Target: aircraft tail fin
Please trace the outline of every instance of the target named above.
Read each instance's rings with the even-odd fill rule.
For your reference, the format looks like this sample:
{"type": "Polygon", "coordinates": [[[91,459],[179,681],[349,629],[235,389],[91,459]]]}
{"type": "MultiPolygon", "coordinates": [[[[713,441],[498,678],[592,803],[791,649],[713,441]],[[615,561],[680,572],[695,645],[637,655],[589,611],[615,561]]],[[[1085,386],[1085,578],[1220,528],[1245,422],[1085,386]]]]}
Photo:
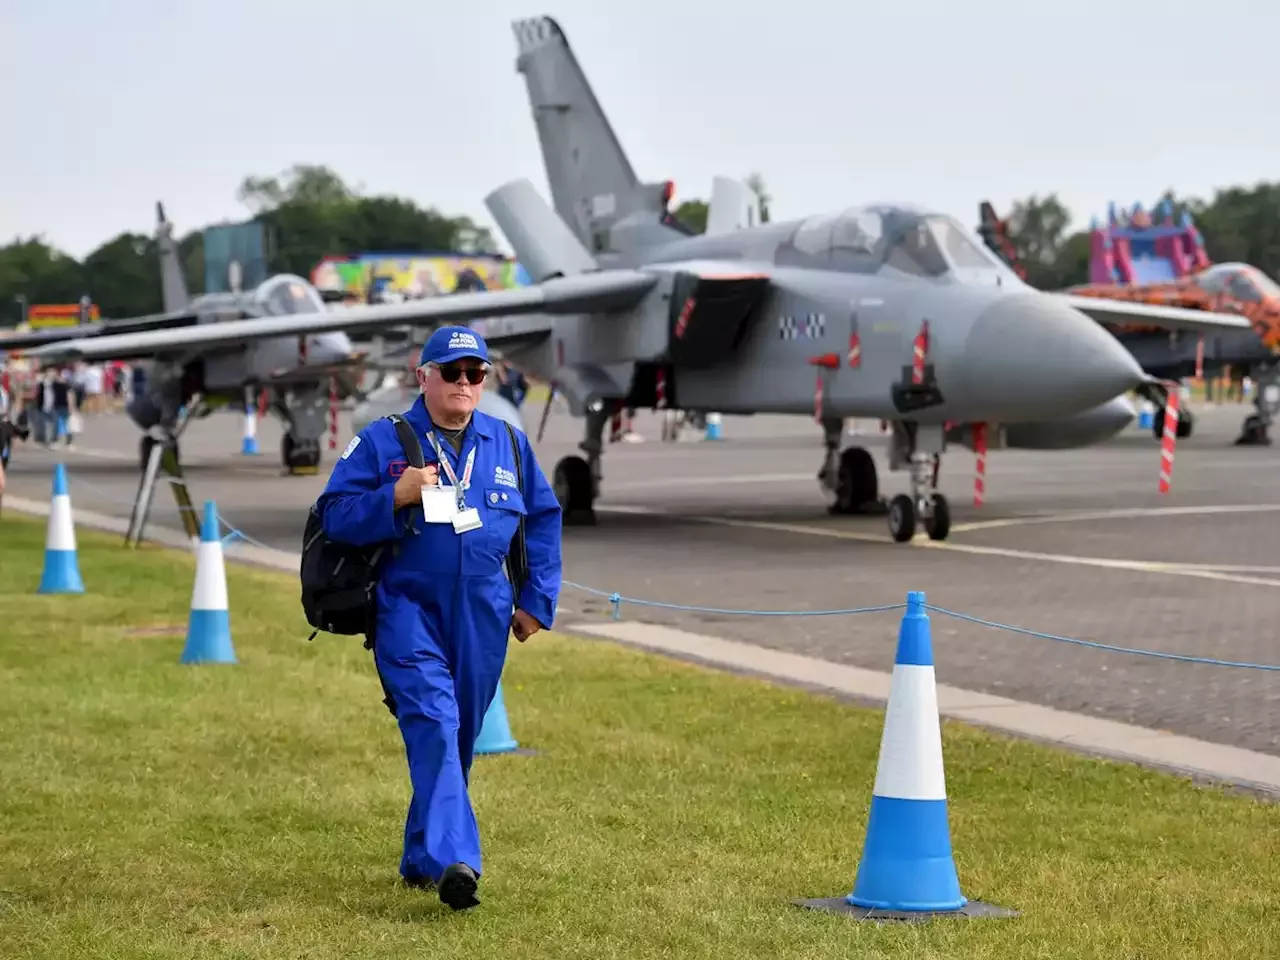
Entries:
{"type": "Polygon", "coordinates": [[[156,202],[157,224],[156,235],[162,288],[163,308],[166,313],[179,312],[187,309],[190,304],[190,297],[186,283],[179,248],[172,236],[172,224],[167,220],[162,203],[156,202]]]}
{"type": "Polygon", "coordinates": [[[1027,276],[1026,271],[1008,234],[1008,221],[1000,218],[990,202],[985,200],[980,202],[978,234],[988,248],[999,257],[1025,282],[1027,276]]]}
{"type": "Polygon", "coordinates": [[[542,282],[555,276],[569,276],[597,269],[597,263],[566,224],[539,195],[530,180],[523,178],[511,181],[490,193],[483,202],[512,247],[518,261],[523,265],[535,282],[542,282]]]}
{"type": "Polygon", "coordinates": [[[675,188],[670,182],[641,184],[559,25],[548,16],[515,21],[512,25],[518,48],[516,67],[524,76],[555,210],[588,249],[596,253],[624,253],[665,244],[693,233],[672,216],[669,209],[675,188]]]}
{"type": "Polygon", "coordinates": [[[718,176],[713,179],[713,187],[708,212],[705,234],[710,235],[728,233],[757,226],[761,223],[759,196],[750,187],[743,183],[726,177],[718,176]]]}

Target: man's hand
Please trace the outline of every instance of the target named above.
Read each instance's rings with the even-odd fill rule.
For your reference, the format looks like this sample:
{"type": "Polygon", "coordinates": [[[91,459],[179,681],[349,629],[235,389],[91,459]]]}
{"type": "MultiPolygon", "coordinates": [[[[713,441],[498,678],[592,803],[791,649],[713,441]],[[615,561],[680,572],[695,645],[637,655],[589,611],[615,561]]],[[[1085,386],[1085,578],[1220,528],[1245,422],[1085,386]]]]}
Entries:
{"type": "Polygon", "coordinates": [[[394,506],[396,510],[421,501],[421,491],[424,486],[433,486],[437,483],[438,473],[437,466],[429,465],[422,468],[408,467],[396,481],[394,488],[394,506]]]}
{"type": "Polygon", "coordinates": [[[523,642],[542,629],[541,624],[533,617],[521,609],[516,609],[512,619],[511,628],[517,640],[523,642]]]}

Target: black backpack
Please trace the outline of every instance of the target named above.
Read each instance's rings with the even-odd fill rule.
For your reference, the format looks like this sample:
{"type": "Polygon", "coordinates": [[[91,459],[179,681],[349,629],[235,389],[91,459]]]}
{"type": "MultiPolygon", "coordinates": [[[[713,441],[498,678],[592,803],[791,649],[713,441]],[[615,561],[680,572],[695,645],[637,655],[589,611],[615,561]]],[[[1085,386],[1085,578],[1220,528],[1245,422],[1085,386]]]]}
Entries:
{"type": "MultiPolygon", "coordinates": [[[[300,567],[301,601],[307,621],[314,629],[308,640],[312,640],[321,631],[345,636],[366,635],[365,648],[372,648],[375,616],[373,595],[378,580],[379,564],[386,549],[395,543],[358,547],[333,540],[325,534],[317,508],[313,503],[304,530],[300,567]]],[[[508,573],[517,599],[527,575],[524,520],[522,516],[508,555],[508,573]]],[[[410,465],[419,468],[424,466],[423,450],[411,424],[395,414],[389,416],[410,465]]],[[[512,444],[519,487],[523,493],[523,478],[517,438],[511,424],[505,424],[512,444]]]]}

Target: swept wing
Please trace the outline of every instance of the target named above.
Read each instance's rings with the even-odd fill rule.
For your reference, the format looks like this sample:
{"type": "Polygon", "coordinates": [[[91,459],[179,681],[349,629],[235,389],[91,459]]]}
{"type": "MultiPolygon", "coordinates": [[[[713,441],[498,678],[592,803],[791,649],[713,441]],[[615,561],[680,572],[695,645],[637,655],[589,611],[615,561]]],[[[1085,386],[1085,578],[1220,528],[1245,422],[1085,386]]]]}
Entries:
{"type": "Polygon", "coordinates": [[[1216,313],[1198,310],[1059,293],[1047,293],[1043,296],[1051,297],[1089,316],[1097,322],[1105,324],[1141,324],[1161,327],[1171,331],[1214,332],[1251,329],[1251,323],[1245,318],[1234,314],[1216,313]]]}
{"type": "Polygon", "coordinates": [[[92,338],[190,326],[198,324],[198,316],[188,311],[171,312],[96,323],[31,331],[24,333],[0,333],[0,350],[28,351],[45,345],[92,338]]]}
{"type": "Polygon", "coordinates": [[[316,313],[209,323],[178,329],[96,336],[58,342],[27,351],[27,356],[46,362],[77,359],[98,360],[183,355],[232,346],[252,340],[335,331],[354,332],[392,326],[463,323],[482,317],[536,313],[567,314],[620,310],[639,302],[658,282],[657,274],[630,270],[613,270],[549,280],[540,285],[504,291],[465,293],[399,304],[355,307],[338,313],[316,313]]]}

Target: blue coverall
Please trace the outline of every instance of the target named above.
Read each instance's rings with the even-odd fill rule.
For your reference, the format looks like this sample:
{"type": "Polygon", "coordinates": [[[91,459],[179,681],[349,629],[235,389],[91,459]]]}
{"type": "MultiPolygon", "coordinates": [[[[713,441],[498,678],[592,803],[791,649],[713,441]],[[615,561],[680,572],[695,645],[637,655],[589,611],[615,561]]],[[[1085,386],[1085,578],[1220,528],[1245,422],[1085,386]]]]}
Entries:
{"type": "MultiPolygon", "coordinates": [[[[517,429],[525,494],[518,487],[510,439],[504,422],[476,410],[464,434],[460,455],[437,433],[436,438],[460,481],[469,451],[478,444],[465,506],[478,508],[483,526],[458,534],[451,523],[425,523],[421,503],[394,511],[393,486],[408,463],[391,422],[381,418],[365,428],[340,457],[317,504],[324,530],[334,540],[361,546],[395,540],[395,550],[384,554],[376,596],[375,664],[395,705],[404,743],[413,793],[406,820],[401,873],[407,881],[439,880],[445,868],[460,861],[481,875],[482,865],[478,828],[467,790],[474,746],[503,670],[514,605],[526,611],[545,628],[552,627],[561,583],[561,510],[552,488],[537,465],[526,435],[517,429]],[[522,512],[525,516],[529,577],[518,599],[502,566],[522,512]]],[[[418,434],[428,466],[438,459],[425,435],[432,425],[421,395],[404,416],[418,434]]]]}

